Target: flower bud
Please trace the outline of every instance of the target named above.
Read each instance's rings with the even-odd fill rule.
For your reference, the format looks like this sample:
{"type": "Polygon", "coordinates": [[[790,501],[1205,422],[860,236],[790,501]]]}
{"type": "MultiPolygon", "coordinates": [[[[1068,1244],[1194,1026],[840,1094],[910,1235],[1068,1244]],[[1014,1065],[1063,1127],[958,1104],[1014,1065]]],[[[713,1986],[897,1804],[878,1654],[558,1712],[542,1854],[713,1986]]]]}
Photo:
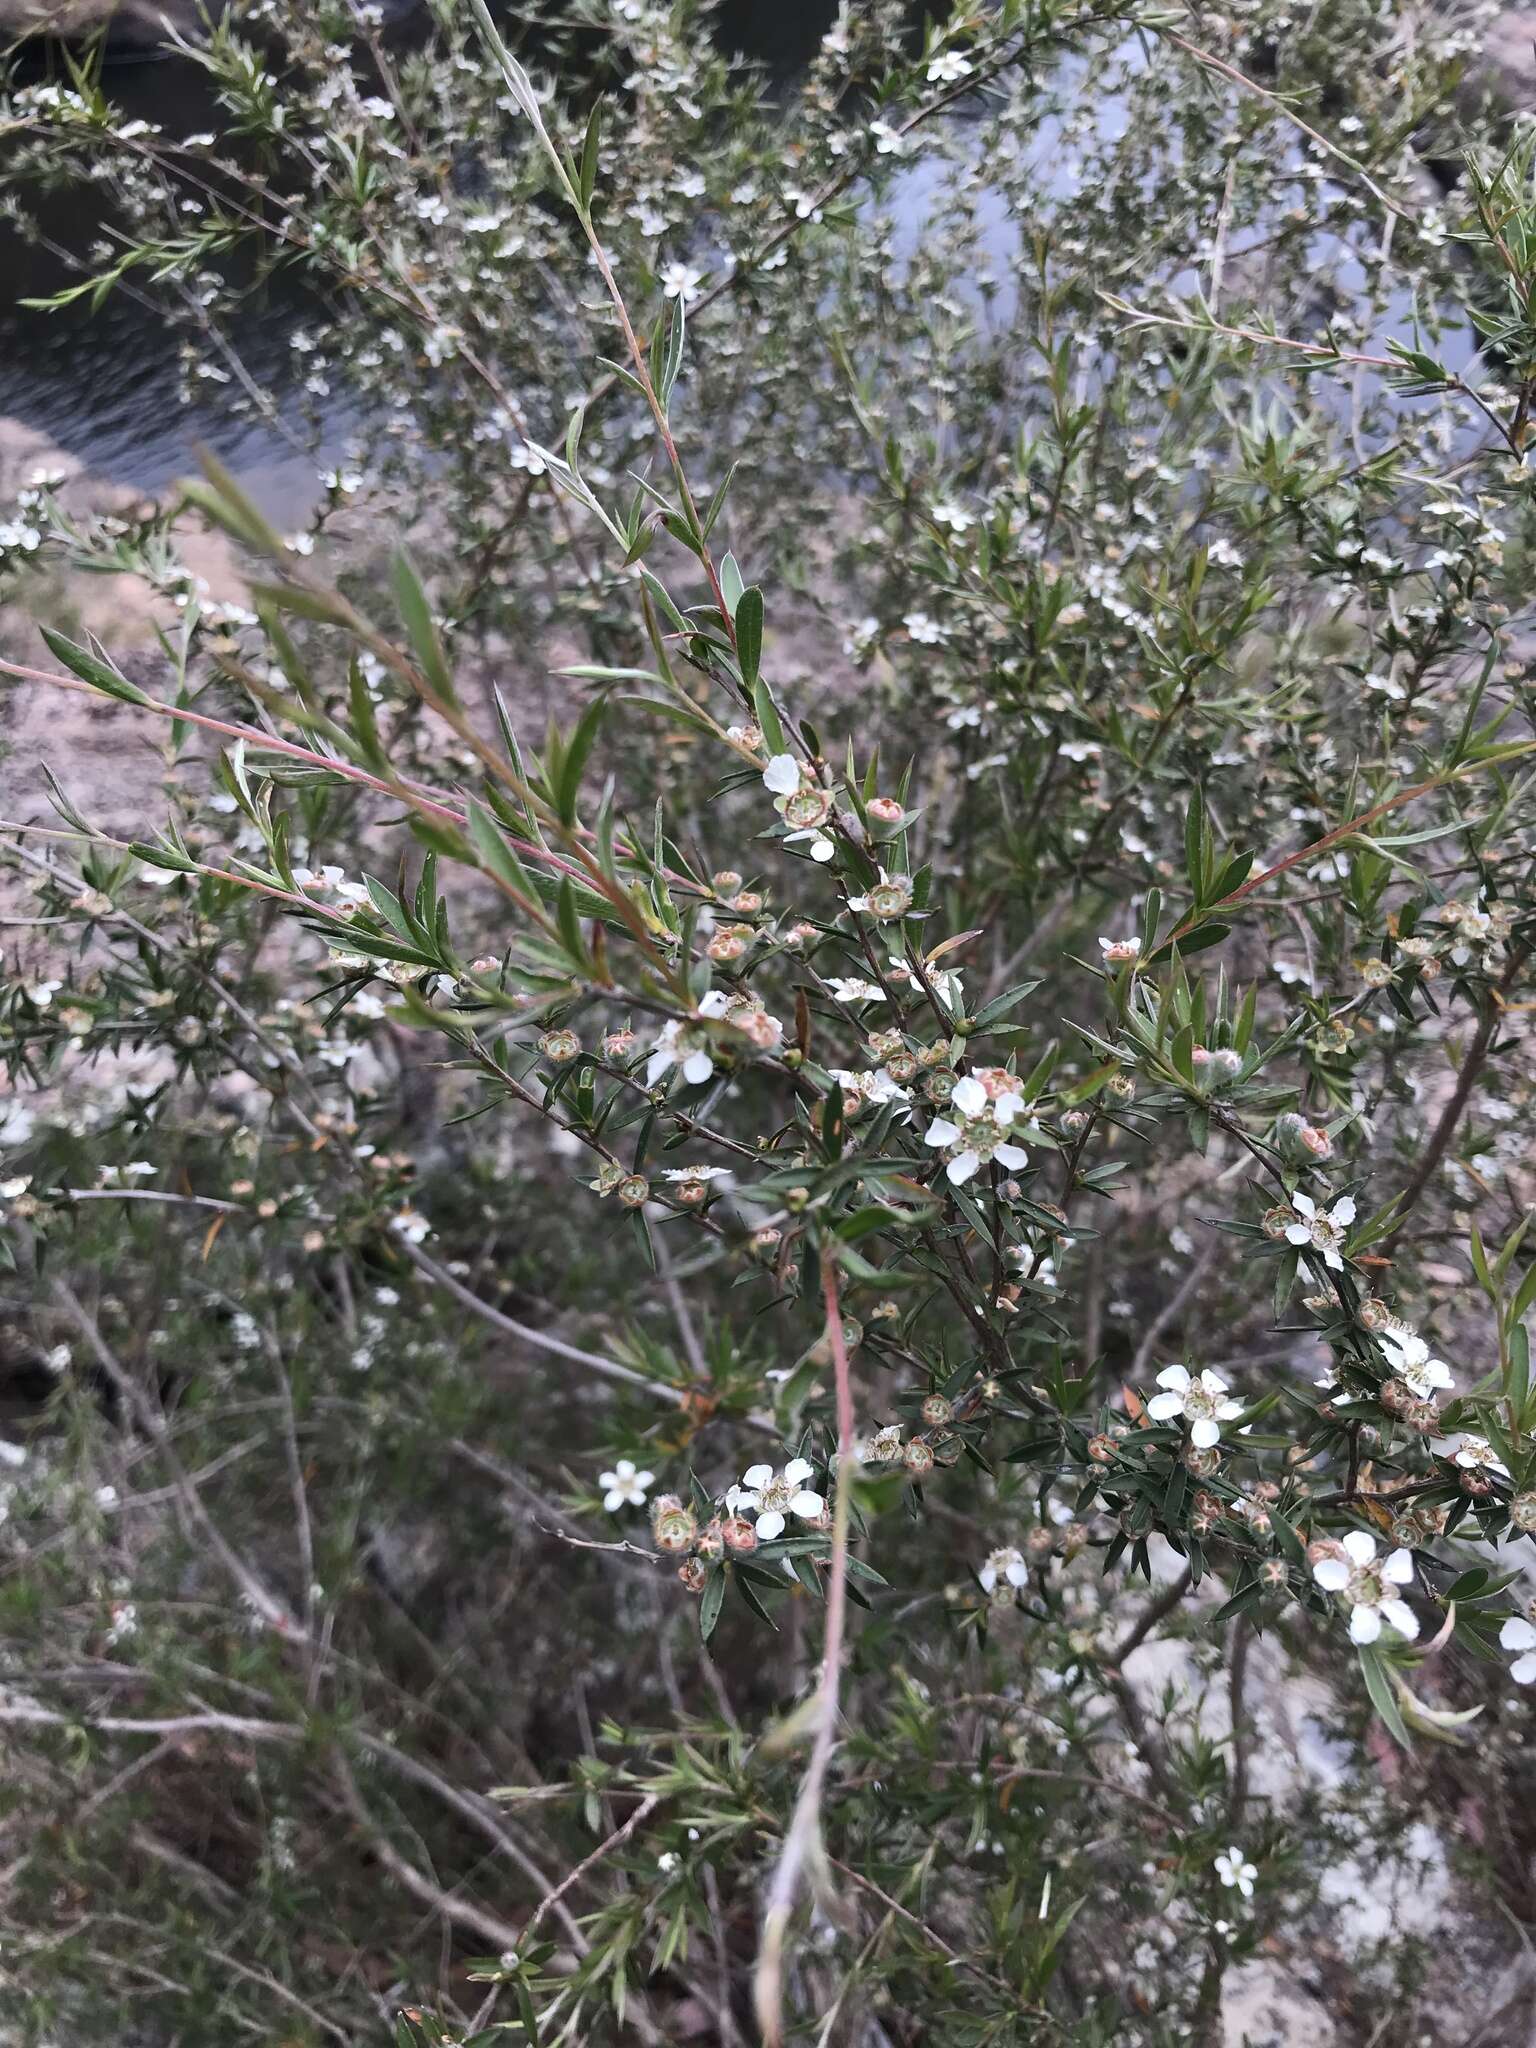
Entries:
{"type": "Polygon", "coordinates": [[[1490,1475],[1480,1470],[1458,1469],[1457,1476],[1461,1490],[1471,1498],[1476,1499],[1486,1498],[1493,1492],[1493,1482],[1490,1475]]]}
{"type": "Polygon", "coordinates": [[[1389,1326],[1392,1320],[1391,1313],[1379,1298],[1371,1296],[1362,1301],[1357,1312],[1357,1319],[1363,1328],[1371,1332],[1377,1332],[1389,1326]]]}
{"type": "Polygon", "coordinates": [[[934,1453],[928,1444],[920,1438],[914,1438],[907,1443],[903,1452],[903,1461],[907,1471],[913,1478],[921,1478],[933,1469],[934,1453]]]}
{"type": "Polygon", "coordinates": [[[891,1054],[885,1063],[886,1071],[897,1085],[904,1086],[911,1082],[918,1072],[918,1062],[912,1054],[904,1050],[891,1054]]]}
{"type": "Polygon", "coordinates": [[[1092,1462],[1103,1465],[1111,1464],[1118,1454],[1118,1445],[1113,1437],[1103,1433],[1093,1435],[1089,1440],[1087,1448],[1088,1457],[1092,1462]]]}
{"type": "Polygon", "coordinates": [[[770,1259],[775,1256],[782,1239],[782,1232],[774,1227],[763,1227],[753,1232],[749,1240],[749,1248],[754,1255],[763,1259],[770,1259]]]}
{"type": "Polygon", "coordinates": [[[1266,1559],[1260,1567],[1260,1579],[1263,1584],[1272,1589],[1282,1588],[1287,1584],[1288,1574],[1284,1562],[1278,1559],[1266,1559]]]}
{"type": "Polygon", "coordinates": [[[1109,1077],[1105,1085],[1106,1093],[1119,1101],[1128,1101],[1134,1098],[1136,1091],[1136,1081],[1134,1075],[1117,1072],[1109,1077]]]}
{"type": "Polygon", "coordinates": [[[705,1565],[697,1558],[689,1558],[678,1568],[677,1578],[687,1591],[697,1594],[703,1591],[708,1575],[705,1565]]]}
{"type": "Polygon", "coordinates": [[[761,892],[743,890],[737,894],[730,907],[742,915],[749,915],[757,913],[762,909],[764,900],[761,892]]]}
{"type": "Polygon", "coordinates": [[[1060,1117],[1061,1129],[1069,1135],[1077,1135],[1087,1128],[1089,1117],[1086,1111],[1079,1109],[1069,1109],[1060,1117]]]}
{"type": "Polygon", "coordinates": [[[1043,1525],[1037,1525],[1029,1531],[1024,1541],[1024,1548],[1030,1556],[1041,1557],[1049,1553],[1054,1549],[1055,1539],[1053,1531],[1043,1525]]]}
{"type": "Polygon", "coordinates": [[[924,1083],[924,1092],[928,1099],[937,1105],[943,1105],[951,1099],[959,1077],[951,1068],[941,1067],[929,1072],[924,1083]]]}
{"type": "Polygon", "coordinates": [[[706,948],[707,957],[717,964],[730,964],[741,958],[748,949],[752,936],[749,928],[734,926],[716,931],[710,939],[706,948]]]}
{"type": "Polygon", "coordinates": [[[722,1521],[719,1516],[714,1516],[698,1530],[696,1546],[699,1557],[709,1561],[717,1560],[724,1554],[725,1544],[722,1521]]]}
{"type": "Polygon", "coordinates": [[[639,1208],[650,1198],[650,1185],[644,1175],[632,1174],[627,1176],[618,1183],[616,1191],[619,1200],[622,1204],[631,1208],[639,1208]]]}
{"type": "Polygon", "coordinates": [[[722,1538],[726,1549],[738,1553],[750,1553],[758,1547],[757,1533],[753,1524],[742,1516],[734,1515],[722,1519],[720,1526],[722,1538]]]}
{"type": "Polygon", "coordinates": [[[903,806],[894,798],[887,796],[876,796],[866,805],[866,814],[869,820],[877,826],[892,827],[900,824],[906,815],[903,806]]]}
{"type": "Polygon", "coordinates": [[[714,873],[711,879],[711,886],[719,895],[733,895],[743,886],[744,878],[742,874],[733,870],[726,869],[714,873]]]}
{"type": "Polygon", "coordinates": [[[952,1403],[943,1395],[935,1393],[925,1398],[920,1411],[924,1423],[933,1426],[942,1425],[951,1419],[953,1412],[952,1403]]]}
{"type": "Polygon", "coordinates": [[[582,1049],[580,1039],[574,1031],[567,1028],[545,1031],[538,1039],[538,1046],[544,1056],[557,1064],[566,1064],[579,1055],[582,1049]]]}
{"type": "Polygon", "coordinates": [[[1184,1447],[1181,1460],[1192,1475],[1203,1478],[1214,1475],[1221,1465],[1221,1456],[1217,1447],[1199,1447],[1190,1442],[1184,1447]]]}

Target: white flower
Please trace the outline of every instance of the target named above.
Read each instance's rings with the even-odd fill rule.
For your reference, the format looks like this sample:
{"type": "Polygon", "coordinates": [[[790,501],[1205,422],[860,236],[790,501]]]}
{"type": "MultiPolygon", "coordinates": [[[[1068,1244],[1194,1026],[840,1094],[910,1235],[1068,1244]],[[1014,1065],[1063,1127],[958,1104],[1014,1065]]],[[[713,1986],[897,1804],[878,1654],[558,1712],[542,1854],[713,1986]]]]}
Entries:
{"type": "Polygon", "coordinates": [[[1427,1342],[1409,1330],[1398,1331],[1388,1328],[1379,1332],[1378,1341],[1386,1352],[1389,1368],[1394,1376],[1406,1384],[1419,1400],[1429,1400],[1435,1392],[1449,1390],[1454,1386],[1454,1379],[1445,1361],[1430,1357],[1427,1342]]]}
{"type": "Polygon", "coordinates": [[[1350,1634],[1353,1641],[1364,1645],[1378,1639],[1385,1621],[1407,1640],[1416,1639],[1420,1626],[1410,1606],[1390,1589],[1413,1582],[1412,1554],[1405,1548],[1396,1549],[1378,1564],[1376,1539],[1364,1531],[1351,1530],[1341,1539],[1345,1557],[1330,1556],[1320,1559],[1312,1568],[1314,1581],[1326,1591],[1342,1593],[1351,1605],[1350,1634]]]}
{"type": "Polygon", "coordinates": [[[1464,1469],[1483,1469],[1502,1474],[1507,1469],[1487,1439],[1468,1433],[1463,1437],[1454,1454],[1454,1462],[1464,1469]]]}
{"type": "Polygon", "coordinates": [[[406,1206],[391,1218],[391,1227],[409,1243],[420,1244],[429,1233],[431,1227],[429,1221],[418,1212],[406,1206]]]}
{"type": "Polygon", "coordinates": [[[901,134],[886,122],[877,120],[871,123],[869,131],[871,137],[875,142],[877,154],[900,156],[906,153],[907,146],[901,134]]]}
{"type": "Polygon", "coordinates": [[[762,775],[763,784],[773,794],[787,797],[796,794],[800,787],[800,770],[794,756],[786,752],[772,757],[762,775]]]}
{"type": "Polygon", "coordinates": [[[1004,1547],[991,1552],[978,1572],[979,1582],[985,1591],[992,1592],[1001,1578],[1016,1588],[1027,1582],[1027,1568],[1023,1556],[1016,1548],[1004,1547]]]}
{"type": "Polygon", "coordinates": [[[666,299],[681,299],[685,306],[694,302],[700,296],[699,289],[705,272],[683,262],[672,262],[663,268],[659,276],[666,299]]]}
{"type": "Polygon", "coordinates": [[[912,641],[920,644],[933,645],[941,643],[945,637],[945,631],[942,625],[923,612],[918,611],[905,615],[903,622],[912,641]]]}
{"type": "Polygon", "coordinates": [[[1191,1442],[1197,1447],[1208,1448],[1220,1441],[1220,1422],[1232,1420],[1241,1413],[1243,1403],[1227,1397],[1227,1383],[1211,1370],[1204,1370],[1194,1378],[1183,1365],[1174,1364],[1157,1374],[1157,1383],[1167,1391],[1153,1397],[1147,1407],[1147,1413],[1153,1420],[1162,1421],[1182,1416],[1189,1422],[1191,1442]]]}
{"type": "Polygon", "coordinates": [[[604,1489],[603,1504],[606,1511],[613,1514],[626,1506],[640,1507],[645,1504],[647,1489],[654,1483],[655,1475],[650,1470],[639,1471],[631,1459],[619,1459],[612,1470],[600,1473],[598,1484],[604,1489]]]}
{"type": "Polygon", "coordinates": [[[931,517],[935,523],[946,526],[958,536],[975,524],[974,516],[963,508],[948,501],[937,503],[931,508],[931,517]]]}
{"type": "Polygon", "coordinates": [[[1138,960],[1141,952],[1140,941],[1135,938],[1111,938],[1100,935],[1097,942],[1106,965],[1123,965],[1138,960]]]}
{"type": "Polygon", "coordinates": [[[1526,1685],[1536,1681],[1536,1627],[1527,1619],[1512,1615],[1504,1622],[1499,1639],[1503,1648],[1521,1653],[1511,1667],[1510,1675],[1515,1684],[1526,1685]]]}
{"type": "Polygon", "coordinates": [[[782,843],[787,844],[808,839],[812,842],[808,850],[812,860],[822,865],[834,858],[836,849],[834,841],[818,828],[808,828],[804,830],[786,833],[782,843]]]}
{"type": "Polygon", "coordinates": [[[62,980],[48,979],[24,986],[24,992],[35,1007],[39,1009],[46,1009],[51,1005],[54,994],[63,986],[62,980]]]}
{"type": "Polygon", "coordinates": [[[946,50],[934,56],[930,62],[927,71],[928,83],[943,84],[955,83],[970,75],[973,66],[958,51],[946,50]]]}
{"type": "Polygon", "coordinates": [[[1340,1249],[1345,1229],[1355,1221],[1357,1210],[1353,1197],[1343,1197],[1325,1216],[1309,1196],[1299,1192],[1291,1197],[1291,1205],[1298,1219],[1288,1226],[1285,1234],[1288,1241],[1295,1246],[1306,1246],[1320,1253],[1326,1266],[1335,1271],[1344,1270],[1340,1249]]]}
{"type": "Polygon", "coordinates": [[[857,977],[847,978],[828,978],[826,985],[829,991],[838,1001],[846,1003],[884,1001],[884,992],[875,984],[857,977]]]}
{"type": "Polygon", "coordinates": [[[686,1168],[664,1169],[663,1176],[666,1180],[679,1183],[709,1182],[728,1177],[729,1169],[712,1166],[691,1166],[686,1168]]]}
{"type": "Polygon", "coordinates": [[[713,1059],[705,1036],[696,1027],[681,1020],[668,1020],[655,1042],[647,1062],[646,1085],[652,1088],[673,1065],[680,1065],[685,1083],[699,1085],[709,1080],[714,1070],[713,1059]]]}
{"type": "Polygon", "coordinates": [[[813,1464],[801,1457],[788,1462],[780,1475],[766,1462],[746,1469],[740,1487],[731,1488],[726,1503],[732,1513],[746,1508],[756,1512],[756,1534],[761,1541],[770,1541],[779,1536],[786,1526],[786,1512],[791,1512],[803,1520],[818,1520],[824,1509],[823,1496],[804,1485],[814,1472],[813,1464]]]}
{"type": "Polygon", "coordinates": [[[990,1161],[1018,1171],[1029,1163],[1026,1150],[1005,1141],[1004,1134],[1015,1116],[1025,1110],[1023,1097],[1010,1089],[992,1101],[982,1083],[973,1076],[966,1076],[955,1085],[950,1104],[962,1120],[958,1124],[946,1118],[935,1118],[924,1137],[926,1145],[948,1150],[946,1173],[951,1183],[958,1186],[973,1177],[982,1164],[990,1161]]]}
{"type": "Polygon", "coordinates": [[[1238,1889],[1245,1899],[1253,1896],[1254,1882],[1258,1874],[1257,1867],[1244,1859],[1242,1851],[1234,1844],[1223,1854],[1218,1854],[1214,1861],[1214,1867],[1223,1886],[1238,1889]]]}

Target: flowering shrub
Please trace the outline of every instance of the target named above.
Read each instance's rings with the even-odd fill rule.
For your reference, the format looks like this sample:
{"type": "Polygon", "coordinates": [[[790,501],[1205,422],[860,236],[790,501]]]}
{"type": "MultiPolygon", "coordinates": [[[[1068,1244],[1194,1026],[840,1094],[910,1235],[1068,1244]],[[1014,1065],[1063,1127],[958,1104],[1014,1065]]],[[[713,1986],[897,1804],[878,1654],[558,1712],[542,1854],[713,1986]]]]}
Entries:
{"type": "Polygon", "coordinates": [[[1215,2041],[1281,1995],[1459,2040],[1502,1912],[1532,1918],[1529,1759],[1512,1739],[1536,1665],[1521,1546],[1536,1522],[1530,1223],[1531,675],[1523,632],[1536,236],[1530,145],[1450,96],[1478,23],[1447,18],[1406,49],[1364,4],[1303,29],[1266,4],[1199,26],[1146,8],[1003,4],[908,36],[889,8],[849,8],[784,108],[763,111],[685,7],[579,7],[520,63],[480,4],[439,10],[417,50],[312,1],[227,22],[199,48],[228,136],[131,132],[95,80],[11,89],[13,205],[41,178],[102,185],[130,228],[82,294],[142,275],[189,321],[188,377],[239,362],[239,264],[301,266],[318,310],[295,340],[309,397],[347,388],[357,435],[303,532],[285,536],[219,464],[152,515],[80,517],[35,483],[3,535],[18,604],[42,561],[138,575],[166,606],[153,659],[59,630],[4,673],[154,741],[160,793],[50,785],[57,824],[16,826],[2,1201],[33,1414],[9,1444],[1,1717],[16,1740],[18,2025],[92,2039],[130,1979],[168,2041],[253,2032],[424,2040],[1215,2041]],[[240,551],[246,594],[216,600],[177,554],[199,522],[240,551]],[[1466,1977],[1430,1979],[1397,1885],[1455,1924],[1466,1977]],[[1466,166],[1440,206],[1422,179],[1455,149],[1466,166]],[[893,206],[930,208],[911,251],[893,206]]]}

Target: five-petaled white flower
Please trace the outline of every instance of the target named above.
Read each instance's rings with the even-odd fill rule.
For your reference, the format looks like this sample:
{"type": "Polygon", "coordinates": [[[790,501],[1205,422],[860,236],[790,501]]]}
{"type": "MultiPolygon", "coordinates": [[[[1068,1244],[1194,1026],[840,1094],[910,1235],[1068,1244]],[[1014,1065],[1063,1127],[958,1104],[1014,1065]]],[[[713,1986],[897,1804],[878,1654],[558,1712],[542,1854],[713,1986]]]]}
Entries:
{"type": "Polygon", "coordinates": [[[668,1020],[655,1042],[647,1062],[646,1085],[652,1088],[673,1065],[680,1066],[685,1081],[694,1086],[710,1080],[714,1066],[708,1035],[692,1024],[682,1020],[668,1020]]]}
{"type": "Polygon", "coordinates": [[[846,978],[828,977],[826,984],[828,990],[836,1000],[845,1003],[880,1001],[886,1000],[884,993],[876,984],[856,977],[846,978]]]}
{"type": "Polygon", "coordinates": [[[799,791],[801,784],[800,770],[794,756],[786,752],[773,756],[763,772],[762,779],[765,787],[773,794],[786,797],[793,796],[799,791]]]}
{"type": "Polygon", "coordinates": [[[679,261],[670,263],[660,272],[660,280],[666,299],[681,299],[684,305],[691,304],[698,298],[704,272],[688,264],[679,261]]]}
{"type": "Polygon", "coordinates": [[[647,1490],[654,1482],[655,1474],[648,1470],[640,1471],[631,1459],[619,1459],[612,1470],[599,1474],[599,1485],[604,1489],[603,1504],[606,1511],[614,1513],[627,1506],[639,1507],[645,1504],[647,1490]]]}
{"type": "Polygon", "coordinates": [[[959,1185],[973,1177],[983,1163],[994,1162],[1017,1171],[1028,1164],[1028,1154],[1022,1147],[1006,1142],[1005,1132],[1015,1117],[1026,1109],[1022,1095],[1010,1090],[990,1099],[986,1087],[973,1076],[966,1076],[955,1085],[950,1104],[962,1120],[958,1123],[945,1118],[934,1119],[925,1135],[925,1144],[948,1151],[946,1174],[952,1184],[959,1185]]]}
{"type": "Polygon", "coordinates": [[[1002,1547],[991,1552],[978,1572],[979,1582],[985,1591],[992,1592],[1000,1579],[1015,1587],[1023,1586],[1027,1580],[1027,1569],[1024,1558],[1018,1549],[1011,1547],[1002,1547]]]}
{"type": "Polygon", "coordinates": [[[1420,1400],[1430,1399],[1434,1393],[1451,1389],[1455,1381],[1445,1361],[1430,1356],[1428,1343],[1412,1331],[1387,1328],[1378,1333],[1378,1340],[1386,1354],[1390,1370],[1420,1400]]]}
{"type": "Polygon", "coordinates": [[[1297,1219],[1288,1226],[1284,1236],[1292,1245],[1308,1247],[1321,1254],[1325,1265],[1334,1272],[1343,1270],[1341,1247],[1345,1230],[1355,1221],[1357,1210],[1353,1197],[1342,1197],[1327,1214],[1322,1213],[1311,1197],[1297,1191],[1290,1200],[1297,1219]]]}
{"type": "Polygon", "coordinates": [[[1238,1889],[1243,1898],[1252,1897],[1258,1872],[1254,1864],[1245,1860],[1242,1851],[1235,1845],[1231,1845],[1225,1853],[1217,1855],[1213,1862],[1222,1886],[1238,1889]]]}
{"type": "Polygon", "coordinates": [[[1510,1676],[1516,1684],[1526,1685],[1536,1681],[1536,1628],[1531,1621],[1519,1616],[1511,1616],[1504,1622],[1499,1638],[1502,1648],[1520,1652],[1511,1668],[1510,1676]]]}
{"type": "Polygon", "coordinates": [[[935,55],[930,61],[927,72],[927,82],[938,84],[956,83],[970,75],[972,67],[968,60],[956,50],[946,50],[935,55]]]}
{"type": "Polygon", "coordinates": [[[1501,1474],[1507,1469],[1492,1446],[1485,1438],[1470,1433],[1463,1437],[1454,1454],[1454,1461],[1459,1467],[1469,1470],[1481,1469],[1501,1474]]]}
{"type": "Polygon", "coordinates": [[[810,1460],[795,1458],[778,1473],[766,1462],[746,1469],[740,1486],[731,1488],[726,1498],[727,1508],[733,1513],[746,1509],[756,1512],[756,1534],[761,1541],[772,1541],[785,1529],[788,1511],[803,1520],[818,1520],[824,1509],[823,1496],[804,1485],[815,1473],[810,1460]]]}
{"type": "Polygon", "coordinates": [[[1386,1622],[1408,1640],[1416,1639],[1420,1627],[1412,1609],[1391,1589],[1411,1583],[1413,1576],[1412,1555],[1406,1548],[1398,1548],[1378,1563],[1376,1539],[1364,1531],[1351,1530],[1341,1539],[1345,1557],[1327,1556],[1317,1561],[1311,1570],[1316,1583],[1327,1591],[1342,1593],[1351,1605],[1350,1636],[1358,1644],[1374,1643],[1386,1622]]]}
{"type": "Polygon", "coordinates": [[[1243,1403],[1228,1397],[1228,1384],[1208,1368],[1193,1377],[1184,1366],[1175,1364],[1157,1374],[1157,1383],[1166,1390],[1152,1398],[1146,1409],[1152,1420],[1162,1421],[1182,1416],[1189,1422],[1191,1442],[1199,1448],[1209,1448],[1219,1442],[1221,1422],[1231,1420],[1242,1413],[1243,1403]]]}

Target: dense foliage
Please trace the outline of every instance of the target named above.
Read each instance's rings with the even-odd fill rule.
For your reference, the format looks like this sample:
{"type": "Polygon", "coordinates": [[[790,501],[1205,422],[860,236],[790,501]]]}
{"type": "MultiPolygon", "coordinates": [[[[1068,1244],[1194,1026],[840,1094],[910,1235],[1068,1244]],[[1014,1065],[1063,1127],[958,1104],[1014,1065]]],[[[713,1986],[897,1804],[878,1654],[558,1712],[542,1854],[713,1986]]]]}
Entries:
{"type": "Polygon", "coordinates": [[[1008,0],[917,26],[884,0],[846,7],[804,76],[772,84],[716,48],[707,7],[579,0],[535,24],[443,4],[402,40],[363,7],[258,0],[186,50],[218,96],[219,132],[181,135],[121,117],[100,66],[7,82],[5,205],[24,233],[38,193],[93,194],[114,222],[66,300],[147,291],[184,333],[187,388],[266,415],[316,454],[314,515],[286,535],[217,463],[162,506],[82,514],[37,478],[0,522],[9,676],[118,736],[121,776],[85,789],[61,740],[48,800],[9,829],[0,1176],[12,1384],[0,1614],[5,1672],[8,2023],[34,2042],[142,2040],[1027,2043],[1239,2041],[1278,1999],[1351,2041],[1456,2039],[1529,1988],[1489,1967],[1536,1918],[1525,1543],[1536,1522],[1529,960],[1536,933],[1527,437],[1536,380],[1536,203],[1529,143],[1475,83],[1479,14],[1247,1],[1214,18],[1116,0],[1008,0]],[[157,596],[153,647],[82,635],[57,592],[92,571],[133,577],[157,596]],[[275,288],[303,295],[290,381],[268,389],[241,360],[242,315],[275,288]],[[201,586],[181,548],[211,527],[241,566],[239,593],[201,586]]]}

